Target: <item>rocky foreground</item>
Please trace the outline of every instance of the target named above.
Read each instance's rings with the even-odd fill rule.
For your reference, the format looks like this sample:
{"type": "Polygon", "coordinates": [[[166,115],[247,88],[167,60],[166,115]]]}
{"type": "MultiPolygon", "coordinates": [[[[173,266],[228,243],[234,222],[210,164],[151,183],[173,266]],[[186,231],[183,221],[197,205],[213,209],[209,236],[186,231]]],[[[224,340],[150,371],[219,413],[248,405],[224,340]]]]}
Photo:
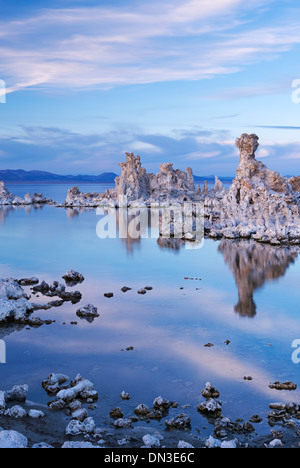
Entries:
{"type": "MultiPolygon", "coordinates": [[[[222,415],[222,401],[220,401],[220,392],[208,382],[201,393],[203,400],[197,407],[197,411],[205,417],[212,429],[211,436],[204,438],[191,433],[192,418],[178,408],[179,404],[159,396],[153,402],[152,407],[141,402],[128,417],[124,416],[126,401],[130,400],[130,395],[124,391],[119,395],[123,408],[117,407],[110,409],[110,427],[97,425],[92,413],[96,406],[99,396],[92,382],[78,375],[72,380],[65,374],[53,373],[40,383],[50,399],[47,406],[27,401],[28,385],[16,385],[9,391],[0,390],[0,424],[5,425],[6,429],[0,428],[0,448],[164,448],[178,448],[183,449],[206,448],[212,449],[233,448],[269,448],[296,447],[299,439],[299,429],[300,405],[293,403],[271,403],[267,417],[270,428],[277,426],[277,430],[271,429],[270,434],[263,437],[257,436],[256,427],[264,420],[258,414],[253,415],[249,421],[234,421],[222,415]],[[155,419],[164,423],[159,429],[145,426],[155,419]],[[174,416],[170,416],[169,411],[174,412],[174,416]]],[[[277,390],[287,389],[291,391],[296,390],[297,386],[290,382],[285,383],[275,382],[277,390]]]]}
{"type": "Polygon", "coordinates": [[[300,244],[300,218],[299,214],[300,198],[300,177],[287,178],[269,169],[254,157],[259,144],[257,135],[244,134],[235,142],[240,154],[240,159],[235,178],[229,189],[225,188],[217,177],[213,188],[208,189],[207,183],[201,188],[194,184],[193,170],[187,167],[186,172],[173,169],[173,165],[169,163],[161,165],[159,174],[150,174],[142,167],[140,158],[126,152],[126,162],[121,163],[122,173],[115,181],[116,186],[102,194],[94,193],[83,193],[75,186],[68,191],[67,197],[63,206],[68,208],[81,207],[95,207],[102,205],[119,208],[124,203],[129,206],[142,207],[159,207],[189,203],[193,203],[196,211],[199,205],[203,206],[205,221],[204,228],[207,235],[214,238],[251,238],[257,241],[278,245],[286,243],[300,244]]]}
{"type": "MultiPolygon", "coordinates": [[[[292,382],[271,382],[268,387],[274,392],[274,400],[281,391],[296,393],[294,403],[278,402],[270,403],[267,414],[253,414],[249,420],[233,420],[227,417],[221,397],[221,392],[208,382],[199,394],[199,405],[185,405],[158,395],[151,404],[145,394],[145,400],[134,408],[129,401],[133,397],[125,390],[115,396],[116,406],[111,408],[105,416],[105,424],[98,422],[94,412],[101,397],[93,383],[79,374],[71,380],[68,375],[53,372],[40,383],[41,391],[46,392],[49,399],[47,406],[27,401],[29,386],[25,384],[14,385],[11,390],[0,390],[0,448],[178,448],[182,449],[205,448],[268,448],[295,447],[299,444],[300,426],[300,408],[297,385],[292,382]],[[196,414],[201,414],[205,419],[210,430],[205,437],[194,427],[196,414]],[[261,424],[271,427],[261,437],[261,424]]],[[[66,286],[76,286],[85,281],[84,275],[70,269],[62,277],[66,284],[55,281],[49,284],[36,278],[0,279],[0,324],[13,327],[26,326],[38,327],[48,322],[32,315],[34,311],[61,306],[64,301],[79,302],[83,295],[78,291],[67,291],[66,286]],[[35,303],[35,296],[53,299],[45,304],[35,303]],[[25,292],[25,287],[30,287],[30,295],[25,292]]],[[[295,258],[297,247],[285,247],[261,246],[253,241],[247,245],[239,245],[230,250],[228,245],[246,241],[230,241],[223,239],[220,244],[220,250],[230,267],[234,271],[239,288],[239,313],[249,312],[249,298],[245,300],[245,296],[250,295],[270,276],[269,266],[274,265],[276,277],[281,275],[295,258]],[[255,277],[248,266],[259,258],[260,269],[255,277]],[[248,269],[247,281],[240,282],[241,272],[244,278],[248,269]],[[236,261],[236,250],[239,246],[240,262],[236,261]]],[[[96,306],[89,304],[77,310],[76,315],[89,321],[99,316],[96,306]]],[[[150,285],[136,292],[143,295],[152,290],[150,285]]],[[[124,287],[120,289],[125,293],[132,288],[124,287]]],[[[244,380],[252,380],[256,377],[245,376],[244,380]]],[[[113,292],[103,296],[113,297],[113,292]]]]}

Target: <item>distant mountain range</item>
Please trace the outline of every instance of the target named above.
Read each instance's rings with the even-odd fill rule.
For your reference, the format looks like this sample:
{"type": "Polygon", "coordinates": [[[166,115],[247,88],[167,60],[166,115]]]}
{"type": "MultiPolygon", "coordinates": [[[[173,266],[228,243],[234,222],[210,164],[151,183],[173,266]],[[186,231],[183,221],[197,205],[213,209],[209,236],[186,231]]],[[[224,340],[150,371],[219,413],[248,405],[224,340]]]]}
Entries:
{"type": "Polygon", "coordinates": [[[56,184],[60,183],[64,184],[85,183],[113,183],[115,178],[117,177],[117,174],[110,172],[106,172],[99,175],[60,175],[48,172],[40,171],[9,170],[0,170],[0,181],[7,183],[19,184],[26,183],[43,183],[47,184],[51,183],[56,184]]]}
{"type": "MultiPolygon", "coordinates": [[[[5,183],[18,184],[36,183],[43,184],[81,184],[113,183],[118,174],[107,172],[97,175],[60,175],[48,172],[42,171],[7,170],[0,170],[0,180],[5,183]]],[[[208,176],[194,176],[195,183],[207,181],[211,182],[215,180],[215,176],[210,175],[208,176]]],[[[234,177],[219,177],[220,180],[225,183],[231,183],[234,177]]]]}

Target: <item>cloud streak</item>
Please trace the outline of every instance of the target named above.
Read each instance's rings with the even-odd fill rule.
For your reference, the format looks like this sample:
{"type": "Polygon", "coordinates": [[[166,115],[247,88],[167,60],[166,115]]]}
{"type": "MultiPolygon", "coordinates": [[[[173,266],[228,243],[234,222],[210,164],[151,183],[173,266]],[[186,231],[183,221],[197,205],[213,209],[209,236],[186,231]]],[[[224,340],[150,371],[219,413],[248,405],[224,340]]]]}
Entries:
{"type": "MultiPolygon", "coordinates": [[[[150,4],[129,4],[122,6],[39,10],[34,16],[0,24],[1,45],[0,50],[2,72],[10,83],[10,92],[28,87],[84,89],[94,87],[106,88],[124,85],[184,80],[199,80],[237,72],[252,63],[274,56],[274,46],[277,53],[287,51],[300,42],[299,25],[281,23],[275,26],[259,27],[246,19],[249,7],[240,0],[188,0],[184,2],[177,0],[162,3],[156,1],[150,4]]],[[[272,2],[268,0],[252,0],[251,9],[269,6],[272,2]]]]}

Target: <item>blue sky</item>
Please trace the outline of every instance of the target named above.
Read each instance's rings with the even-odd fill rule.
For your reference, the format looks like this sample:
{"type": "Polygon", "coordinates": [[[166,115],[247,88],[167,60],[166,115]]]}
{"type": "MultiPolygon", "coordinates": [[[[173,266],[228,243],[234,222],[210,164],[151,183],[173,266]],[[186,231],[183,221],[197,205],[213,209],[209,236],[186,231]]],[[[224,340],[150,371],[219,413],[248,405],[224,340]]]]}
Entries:
{"type": "Polygon", "coordinates": [[[235,173],[238,157],[234,142],[241,133],[257,133],[261,139],[258,157],[268,166],[285,174],[300,175],[300,105],[292,101],[293,81],[300,78],[300,6],[298,0],[250,0],[168,0],[164,1],[108,0],[58,0],[46,1],[0,0],[0,79],[6,83],[6,104],[0,103],[0,168],[5,169],[45,170],[62,174],[96,174],[105,171],[120,172],[119,164],[127,151],[141,155],[143,165],[150,171],[157,172],[161,162],[173,162],[176,168],[192,167],[197,175],[231,176],[235,173]]]}

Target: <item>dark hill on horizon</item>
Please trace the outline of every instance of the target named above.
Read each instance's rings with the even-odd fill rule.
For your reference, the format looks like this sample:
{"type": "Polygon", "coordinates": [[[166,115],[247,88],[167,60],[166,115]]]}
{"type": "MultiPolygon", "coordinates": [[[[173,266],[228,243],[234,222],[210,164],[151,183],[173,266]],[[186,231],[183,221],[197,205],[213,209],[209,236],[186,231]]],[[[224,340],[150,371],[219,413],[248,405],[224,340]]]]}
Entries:
{"type": "MultiPolygon", "coordinates": [[[[54,173],[43,171],[27,171],[19,169],[21,170],[0,170],[0,181],[7,183],[18,184],[35,183],[56,184],[60,183],[71,184],[82,183],[86,184],[109,183],[114,183],[115,178],[119,175],[112,172],[107,172],[97,175],[59,175],[54,173]]],[[[211,182],[215,180],[215,176],[210,175],[208,176],[194,176],[195,183],[207,181],[211,182]]],[[[223,182],[231,183],[234,177],[218,177],[223,182]]]]}
{"type": "Polygon", "coordinates": [[[54,183],[52,184],[62,183],[114,183],[114,180],[117,176],[117,174],[110,172],[105,172],[101,174],[97,175],[60,175],[48,172],[42,171],[35,171],[13,170],[0,170],[0,180],[6,183],[49,183],[54,183]]]}

